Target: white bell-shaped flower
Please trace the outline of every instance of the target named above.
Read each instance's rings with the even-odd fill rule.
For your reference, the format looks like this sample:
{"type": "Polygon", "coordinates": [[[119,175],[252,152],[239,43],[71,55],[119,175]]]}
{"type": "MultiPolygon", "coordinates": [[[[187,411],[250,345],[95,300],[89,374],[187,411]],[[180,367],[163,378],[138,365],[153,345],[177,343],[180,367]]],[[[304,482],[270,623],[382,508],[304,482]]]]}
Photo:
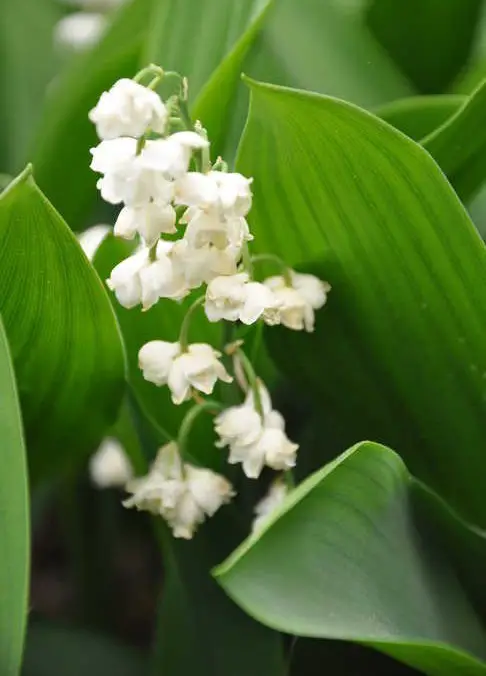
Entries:
{"type": "Polygon", "coordinates": [[[234,494],[231,484],[222,476],[209,470],[182,463],[176,442],[171,442],[159,450],[157,457],[146,476],[134,479],[127,484],[126,490],[133,495],[122,503],[127,507],[135,507],[163,517],[172,529],[174,536],[178,538],[191,539],[199,525],[205,520],[206,516],[212,516],[224,504],[230,501],[234,494]]]}
{"type": "Polygon", "coordinates": [[[189,172],[176,182],[175,191],[175,203],[198,208],[204,211],[211,210],[217,212],[221,218],[245,217],[251,207],[252,195],[250,187],[252,180],[245,177],[238,173],[229,173],[217,171],[212,171],[206,174],[195,172],[189,172]]]}
{"type": "Polygon", "coordinates": [[[216,322],[221,320],[234,321],[238,320],[247,325],[255,323],[262,315],[269,324],[275,323],[274,317],[278,315],[279,302],[269,288],[261,283],[250,281],[248,273],[239,273],[228,276],[220,276],[213,279],[208,285],[206,293],[205,309],[206,315],[211,322],[216,322]]]}
{"type": "Polygon", "coordinates": [[[235,275],[240,255],[239,250],[231,246],[221,250],[208,244],[198,248],[192,247],[184,236],[183,238],[175,242],[171,253],[171,257],[176,270],[185,280],[188,287],[192,289],[198,288],[204,283],[208,283],[216,277],[222,275],[235,275]]]}
{"type": "MultiPolygon", "coordinates": [[[[152,201],[167,204],[171,201],[173,194],[173,184],[169,181],[159,172],[145,166],[142,154],[136,155],[137,141],[131,137],[103,141],[90,151],[93,157],[90,167],[95,171],[104,175],[98,180],[97,185],[103,199],[108,202],[114,204],[124,203],[129,206],[144,206],[152,201]]],[[[147,146],[156,141],[147,141],[147,146]]]]}
{"type": "Polygon", "coordinates": [[[142,294],[142,286],[140,277],[140,273],[149,263],[148,250],[142,250],[123,260],[113,269],[110,276],[106,281],[108,288],[114,292],[118,301],[123,307],[128,308],[134,307],[141,302],[142,294]]]}
{"type": "Polygon", "coordinates": [[[157,244],[155,260],[151,260],[149,249],[145,248],[119,263],[112,271],[110,277],[107,281],[108,286],[115,294],[119,303],[126,308],[131,308],[139,304],[146,310],[153,306],[160,298],[169,298],[175,300],[180,300],[188,294],[189,290],[183,277],[179,275],[169,254],[172,248],[172,243],[161,240],[157,244]]]}
{"type": "Polygon", "coordinates": [[[114,227],[114,232],[115,236],[131,239],[138,233],[140,234],[147,246],[152,246],[159,238],[162,233],[167,234],[172,234],[176,232],[176,213],[172,205],[168,204],[154,202],[150,202],[145,205],[133,207],[124,207],[119,214],[114,227]]]}
{"type": "Polygon", "coordinates": [[[132,477],[133,473],[131,464],[122,445],[115,438],[106,438],[92,457],[89,464],[89,473],[94,485],[100,488],[121,487],[125,485],[132,477]]]}
{"type": "Polygon", "coordinates": [[[311,333],[314,329],[315,317],[315,310],[322,308],[326,302],[328,293],[331,288],[329,284],[312,275],[297,273],[291,270],[291,287],[287,283],[283,276],[270,277],[264,281],[265,286],[273,292],[280,304],[278,315],[278,322],[293,330],[305,330],[311,333]]]}
{"type": "Polygon", "coordinates": [[[246,219],[242,217],[225,218],[221,216],[217,210],[213,209],[204,211],[195,207],[189,207],[181,219],[181,223],[188,223],[184,237],[192,248],[200,248],[209,245],[221,250],[229,247],[240,252],[244,243],[253,239],[246,219]]]}
{"type": "Polygon", "coordinates": [[[202,149],[208,147],[209,143],[205,138],[195,132],[189,131],[181,131],[173,134],[167,138],[147,141],[140,155],[140,162],[145,169],[152,170],[158,172],[167,179],[177,179],[184,175],[188,170],[193,151],[202,149]]]}
{"type": "Polygon", "coordinates": [[[226,446],[247,446],[255,443],[260,437],[263,427],[263,422],[260,416],[252,405],[246,403],[236,406],[232,406],[226,409],[216,416],[215,421],[215,430],[220,439],[215,445],[220,448],[226,446]]]}
{"type": "Polygon", "coordinates": [[[121,137],[142,137],[149,129],[161,134],[165,130],[168,118],[168,110],[156,92],[130,79],[124,78],[117,81],[110,89],[102,94],[97,104],[89,113],[89,118],[96,126],[97,133],[100,139],[105,140],[121,137]]]}
{"type": "Polygon", "coordinates": [[[285,434],[285,425],[284,420],[280,413],[272,409],[271,400],[267,390],[260,382],[259,386],[260,412],[256,407],[253,393],[251,390],[242,405],[228,408],[215,418],[215,429],[220,438],[218,446],[228,445],[230,450],[228,461],[231,464],[241,463],[245,474],[249,478],[258,478],[265,465],[277,470],[289,469],[295,465],[298,445],[290,441],[285,434]]]}
{"type": "Polygon", "coordinates": [[[180,344],[163,341],[151,341],[143,346],[139,352],[139,365],[142,370],[145,379],[159,386],[167,384],[171,392],[173,402],[177,405],[191,398],[193,389],[199,390],[205,394],[211,394],[218,379],[224,382],[231,382],[232,378],[218,358],[222,355],[207,344],[201,343],[190,344],[186,351],[182,351],[180,344]]]}
{"type": "Polygon", "coordinates": [[[257,504],[254,509],[255,517],[252,526],[252,531],[254,532],[260,529],[264,524],[272,513],[281,506],[288,494],[288,488],[280,475],[277,479],[272,482],[267,493],[257,504]]]}

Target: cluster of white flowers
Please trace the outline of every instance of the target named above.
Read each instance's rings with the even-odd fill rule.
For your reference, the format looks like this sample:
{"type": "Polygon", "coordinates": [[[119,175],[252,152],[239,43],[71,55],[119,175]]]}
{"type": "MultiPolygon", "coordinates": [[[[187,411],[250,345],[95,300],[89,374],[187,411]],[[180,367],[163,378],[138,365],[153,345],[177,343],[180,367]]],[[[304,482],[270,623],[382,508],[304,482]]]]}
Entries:
{"type": "MultiPolygon", "coordinates": [[[[186,103],[187,85],[183,80],[180,94],[164,102],[154,90],[164,71],[150,66],[132,80],[123,78],[103,93],[90,115],[101,141],[92,151],[91,168],[102,175],[97,184],[104,201],[123,205],[114,227],[114,235],[129,239],[138,238],[139,246],[113,269],[107,283],[121,305],[130,309],[140,304],[145,311],[164,298],[180,301],[200,287],[205,289],[188,310],[177,342],[154,340],[141,347],[138,360],[145,379],[159,386],[168,386],[176,406],[193,398],[200,404],[203,395],[211,395],[218,380],[230,384],[234,380],[220,359],[222,354],[206,343],[187,343],[187,328],[192,310],[201,303],[209,322],[227,321],[251,325],[260,320],[271,326],[280,324],[294,330],[313,331],[316,310],[324,305],[331,286],[315,277],[292,270],[273,254],[250,258],[248,244],[253,239],[246,217],[252,205],[251,179],[229,171],[220,157],[211,165],[209,140],[201,124],[189,122],[186,103]],[[252,261],[266,258],[278,264],[282,274],[258,281],[253,278],[252,261]],[[154,76],[148,87],[140,83],[146,75],[154,76]]],[[[235,367],[235,381],[247,391],[243,404],[220,411],[214,420],[219,447],[229,446],[229,464],[240,463],[248,478],[257,478],[265,466],[284,473],[295,465],[298,445],[287,439],[283,417],[274,409],[268,392],[237,342],[225,348],[235,367]]],[[[160,451],[160,455],[147,476],[130,482],[128,489],[134,495],[125,504],[161,514],[173,528],[175,536],[190,537],[205,515],[213,514],[232,494],[226,479],[184,463],[176,445],[171,444],[160,451]],[[219,485],[211,501],[209,490],[219,485]]]]}
{"type": "Polygon", "coordinates": [[[209,470],[196,467],[182,462],[176,442],[171,442],[160,449],[155,460],[146,476],[133,479],[127,483],[126,490],[134,495],[123,503],[127,507],[135,507],[163,517],[172,529],[175,537],[190,539],[196,527],[205,520],[206,515],[211,516],[225,503],[233,497],[232,485],[223,477],[209,470]]]}

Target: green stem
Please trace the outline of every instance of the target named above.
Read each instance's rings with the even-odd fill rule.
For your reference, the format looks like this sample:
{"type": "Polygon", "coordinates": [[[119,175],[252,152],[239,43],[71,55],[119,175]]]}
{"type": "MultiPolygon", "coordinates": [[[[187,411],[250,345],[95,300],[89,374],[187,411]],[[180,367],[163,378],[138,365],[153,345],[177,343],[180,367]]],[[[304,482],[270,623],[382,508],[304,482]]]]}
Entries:
{"type": "Polygon", "coordinates": [[[189,438],[193,425],[200,414],[207,411],[213,413],[220,411],[224,408],[222,404],[214,400],[206,400],[204,403],[198,404],[192,407],[185,416],[179,429],[178,439],[177,441],[180,455],[183,461],[186,456],[186,451],[188,444],[189,438]]]}
{"type": "Polygon", "coordinates": [[[203,304],[205,300],[205,296],[203,295],[196,299],[193,303],[188,309],[182,322],[179,337],[179,341],[181,349],[181,352],[186,352],[188,348],[188,333],[191,319],[194,312],[199,306],[203,304]]]}
{"type": "Polygon", "coordinates": [[[274,254],[259,254],[251,257],[252,263],[267,262],[272,262],[277,264],[282,273],[282,275],[285,281],[286,285],[292,287],[292,271],[290,267],[278,256],[274,254]]]}
{"type": "Polygon", "coordinates": [[[255,405],[255,409],[259,414],[263,420],[264,414],[260,392],[260,381],[256,374],[250,361],[242,349],[238,349],[237,354],[243,366],[253,393],[255,405]]]}
{"type": "Polygon", "coordinates": [[[135,75],[133,79],[135,82],[140,83],[146,76],[150,75],[154,75],[160,79],[165,75],[167,75],[161,67],[155,64],[150,64],[141,70],[135,75]]]}
{"type": "Polygon", "coordinates": [[[288,470],[282,473],[285,484],[289,491],[293,490],[295,487],[295,480],[293,475],[292,470],[288,470]]]}

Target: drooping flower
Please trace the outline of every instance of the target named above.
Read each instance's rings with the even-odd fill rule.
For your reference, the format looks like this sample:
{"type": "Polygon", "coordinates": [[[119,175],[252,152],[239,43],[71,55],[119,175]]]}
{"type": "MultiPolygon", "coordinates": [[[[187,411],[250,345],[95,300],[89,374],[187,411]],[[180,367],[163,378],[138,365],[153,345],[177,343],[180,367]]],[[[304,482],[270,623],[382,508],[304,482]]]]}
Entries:
{"type": "Polygon", "coordinates": [[[122,487],[133,477],[133,471],[130,462],[122,446],[117,439],[111,438],[106,438],[92,457],[89,464],[90,477],[95,485],[100,488],[117,487],[122,487]]]}
{"type": "Polygon", "coordinates": [[[144,150],[137,155],[137,141],[132,138],[117,138],[110,140],[104,140],[90,151],[93,157],[91,164],[92,170],[104,175],[98,180],[97,185],[103,199],[112,204],[118,204],[123,203],[128,206],[144,206],[153,201],[162,204],[167,204],[171,201],[173,193],[173,184],[162,174],[146,165],[143,154],[146,148],[157,141],[147,141],[144,150]]]}
{"type": "Polygon", "coordinates": [[[234,494],[231,484],[222,476],[207,469],[200,468],[182,462],[176,442],[171,442],[159,450],[157,457],[146,476],[134,479],[127,484],[126,490],[133,495],[122,503],[127,507],[135,507],[163,517],[172,529],[175,537],[187,539],[191,539],[198,526],[205,520],[206,516],[212,516],[224,504],[230,501],[234,494]]]}
{"type": "Polygon", "coordinates": [[[254,509],[255,517],[252,526],[252,531],[254,532],[260,529],[270,516],[284,501],[288,493],[288,488],[280,475],[279,477],[272,482],[267,493],[257,504],[254,509]]]}
{"type": "Polygon", "coordinates": [[[142,250],[125,259],[113,268],[110,276],[106,281],[108,288],[114,292],[119,303],[124,307],[128,309],[134,307],[141,302],[142,294],[142,286],[140,277],[140,273],[149,263],[148,250],[142,250]]]}
{"type": "Polygon", "coordinates": [[[257,410],[253,392],[249,392],[244,403],[238,406],[230,407],[217,416],[215,420],[215,431],[220,436],[219,447],[228,445],[230,449],[228,462],[232,464],[241,463],[246,476],[250,478],[258,478],[265,465],[277,470],[285,470],[294,467],[298,445],[290,441],[285,433],[285,422],[280,413],[272,409],[271,400],[266,388],[260,382],[259,387],[259,395],[261,411],[257,410]]]}
{"type": "Polygon", "coordinates": [[[189,207],[181,219],[181,223],[188,223],[184,237],[192,248],[199,248],[209,245],[221,250],[230,247],[234,250],[240,252],[244,243],[253,239],[247,222],[244,217],[233,217],[229,218],[223,217],[215,209],[204,211],[195,207],[189,207]]]}
{"type": "Polygon", "coordinates": [[[216,322],[221,320],[234,321],[240,320],[244,324],[252,324],[263,316],[269,324],[276,323],[274,319],[278,314],[279,303],[271,290],[266,286],[258,282],[249,281],[249,274],[243,272],[228,276],[220,276],[213,279],[208,285],[206,292],[205,312],[210,322],[216,322]]]}
{"type": "Polygon", "coordinates": [[[110,277],[107,281],[107,285],[115,294],[119,303],[126,308],[132,308],[139,304],[145,309],[149,309],[161,298],[170,298],[174,300],[182,300],[189,292],[184,280],[177,272],[169,255],[173,243],[160,240],[157,245],[155,261],[150,259],[150,251],[146,247],[120,262],[112,271],[110,277]]]}
{"type": "Polygon", "coordinates": [[[151,341],[143,346],[139,352],[139,364],[145,379],[159,386],[167,384],[170,388],[174,404],[179,404],[191,398],[192,390],[196,389],[206,394],[211,394],[218,379],[224,382],[231,382],[232,379],[219,359],[221,355],[208,344],[196,343],[189,345],[186,351],[182,351],[180,343],[172,343],[164,341],[151,341]]]}
{"type": "Polygon", "coordinates": [[[291,287],[287,284],[284,276],[274,276],[264,280],[264,285],[272,291],[280,303],[277,315],[279,323],[290,329],[297,330],[305,330],[311,333],[314,329],[315,315],[314,311],[323,307],[327,299],[327,295],[331,288],[329,284],[310,274],[302,274],[291,270],[291,287]]]}
{"type": "Polygon", "coordinates": [[[154,202],[150,202],[145,205],[133,207],[124,207],[119,214],[114,227],[114,232],[115,236],[131,239],[138,233],[142,236],[147,246],[153,245],[159,238],[162,233],[167,234],[172,234],[176,232],[176,213],[172,205],[168,204],[154,202]]]}
{"type": "Polygon", "coordinates": [[[193,131],[181,131],[173,134],[167,138],[147,141],[140,154],[140,162],[145,169],[154,171],[160,173],[165,179],[172,180],[182,177],[188,170],[192,154],[194,150],[201,150],[209,145],[207,139],[193,131]]]}
{"type": "Polygon", "coordinates": [[[236,249],[230,246],[225,249],[218,249],[209,244],[196,248],[191,246],[184,236],[183,238],[175,242],[170,254],[176,270],[185,280],[188,287],[192,289],[198,288],[204,283],[208,283],[216,277],[222,275],[232,275],[236,273],[240,252],[236,249]]]}
{"type": "Polygon", "coordinates": [[[206,174],[195,172],[189,172],[176,182],[175,191],[175,203],[197,208],[203,211],[213,211],[221,218],[236,218],[246,216],[251,207],[252,195],[250,187],[252,180],[245,177],[238,173],[229,173],[217,171],[211,171],[206,174]]]}
{"type": "Polygon", "coordinates": [[[149,129],[159,133],[163,133],[167,124],[168,114],[166,107],[156,92],[128,78],[119,79],[108,91],[103,92],[97,104],[89,113],[89,118],[96,126],[97,133],[100,139],[105,140],[123,137],[131,137],[138,138],[144,135],[149,129]]]}

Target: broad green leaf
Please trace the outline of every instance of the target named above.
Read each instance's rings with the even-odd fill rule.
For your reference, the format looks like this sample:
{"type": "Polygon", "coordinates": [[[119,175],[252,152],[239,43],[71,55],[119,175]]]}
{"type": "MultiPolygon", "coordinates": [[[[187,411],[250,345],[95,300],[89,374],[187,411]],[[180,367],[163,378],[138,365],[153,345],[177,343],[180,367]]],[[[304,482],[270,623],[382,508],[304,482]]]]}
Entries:
{"type": "Polygon", "coordinates": [[[449,85],[465,66],[473,46],[473,40],[482,8],[482,0],[409,0],[397,3],[393,0],[371,0],[367,14],[367,22],[377,38],[412,82],[424,93],[440,93],[449,85]]]}
{"type": "Polygon", "coordinates": [[[435,96],[418,96],[395,101],[374,111],[378,116],[413,139],[419,141],[433,132],[457,112],[466,101],[467,97],[459,95],[440,95],[435,96]]]}
{"type": "Polygon", "coordinates": [[[486,525],[486,506],[480,479],[485,470],[484,433],[486,358],[483,327],[486,321],[486,294],[482,291],[486,251],[467,214],[437,165],[421,147],[369,113],[342,101],[251,82],[253,101],[236,168],[253,178],[254,202],[250,220],[256,251],[277,253],[292,265],[315,261],[314,270],[332,285],[328,306],[318,313],[315,334],[305,334],[275,327],[267,331],[270,354],[291,380],[319,399],[331,419],[344,430],[351,444],[368,437],[391,445],[404,457],[411,471],[436,489],[471,520],[486,525]]]}
{"type": "MultiPolygon", "coordinates": [[[[276,629],[301,636],[350,640],[372,646],[432,676],[480,675],[486,673],[486,633],[466,592],[457,579],[456,570],[442,548],[429,537],[428,525],[418,519],[415,509],[415,492],[420,490],[395,452],[376,444],[365,442],[354,447],[299,485],[259,533],[247,539],[215,573],[219,582],[231,597],[258,620],[276,629]],[[298,552],[298,556],[288,556],[289,551],[298,552]]],[[[483,567],[486,554],[486,541],[483,535],[470,533],[479,542],[483,567]]]]}
{"type": "Polygon", "coordinates": [[[147,660],[138,652],[108,638],[78,629],[76,630],[47,623],[33,622],[28,631],[22,676],[92,676],[142,676],[147,673],[147,660]]]}
{"type": "Polygon", "coordinates": [[[274,0],[266,0],[260,12],[235,45],[231,52],[222,61],[198,96],[193,111],[194,118],[203,121],[211,142],[211,153],[213,159],[224,153],[225,142],[228,130],[228,113],[232,105],[240,84],[240,76],[245,58],[261,29],[274,0]]]}
{"type": "Polygon", "coordinates": [[[29,452],[29,466],[34,478],[45,472],[74,462],[79,454],[94,448],[116,417],[124,387],[124,355],[117,324],[106,293],[71,231],[37,186],[28,167],[7,189],[0,198],[0,308],[11,347],[16,372],[29,452]]]}
{"type": "Polygon", "coordinates": [[[97,176],[89,169],[90,159],[89,149],[97,143],[94,127],[88,118],[88,112],[95,104],[103,90],[108,89],[119,77],[132,77],[139,69],[140,57],[148,26],[148,20],[153,0],[131,0],[121,8],[103,39],[92,51],[79,55],[51,86],[42,113],[35,141],[31,153],[40,187],[57,208],[73,230],[83,230],[97,197],[95,187],[97,176]]]}
{"type": "Polygon", "coordinates": [[[422,140],[422,144],[436,160],[454,187],[456,191],[463,200],[470,198],[486,179],[486,131],[483,124],[486,105],[486,81],[484,81],[475,92],[470,95],[458,111],[441,126],[422,140]]]}
{"type": "Polygon", "coordinates": [[[230,54],[213,76],[196,105],[195,112],[209,128],[217,140],[217,152],[222,152],[228,161],[233,161],[246,116],[248,105],[248,92],[240,82],[232,106],[223,104],[220,97],[223,92],[223,103],[231,93],[231,74],[237,75],[238,69],[253,77],[275,83],[334,95],[368,107],[374,107],[410,94],[412,90],[357,17],[341,10],[332,3],[306,0],[297,3],[293,0],[279,0],[273,3],[255,40],[242,66],[237,62],[242,53],[230,54]],[[226,141],[223,148],[222,137],[226,141]]]}
{"type": "Polygon", "coordinates": [[[0,540],[2,544],[2,555],[0,561],[0,673],[7,675],[19,673],[22,657],[28,600],[29,550],[29,519],[27,471],[21,418],[17,394],[15,378],[6,335],[0,317],[0,460],[2,468],[0,475],[0,540]]]}
{"type": "Polygon", "coordinates": [[[0,28],[0,79],[2,95],[0,106],[0,170],[4,172],[17,173],[26,162],[26,154],[33,132],[37,126],[39,106],[55,72],[55,60],[53,50],[53,27],[61,12],[61,8],[50,0],[16,0],[2,2],[0,28]]]}
{"type": "Polygon", "coordinates": [[[224,57],[231,52],[262,7],[268,4],[269,0],[239,0],[235,3],[218,0],[200,0],[196,3],[192,0],[165,0],[154,3],[150,23],[150,32],[141,58],[145,63],[153,62],[158,63],[167,70],[175,70],[188,78],[191,96],[196,96],[224,57]]]}

